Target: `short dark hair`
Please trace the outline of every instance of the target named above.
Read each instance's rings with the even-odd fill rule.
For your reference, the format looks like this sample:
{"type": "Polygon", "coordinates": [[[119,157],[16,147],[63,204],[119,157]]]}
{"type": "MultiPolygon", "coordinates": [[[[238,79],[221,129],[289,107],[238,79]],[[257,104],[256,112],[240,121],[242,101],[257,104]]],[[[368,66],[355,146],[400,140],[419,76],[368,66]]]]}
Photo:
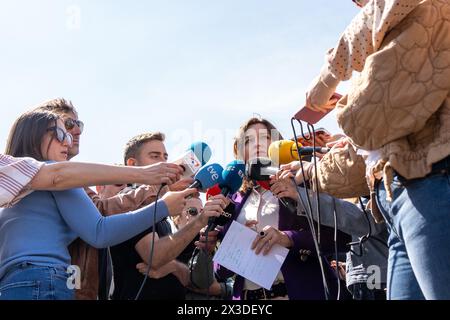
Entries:
{"type": "Polygon", "coordinates": [[[160,132],[155,132],[153,133],[146,133],[138,135],[134,137],[128,141],[125,147],[124,154],[124,164],[126,165],[128,159],[137,157],[141,147],[147,142],[155,140],[159,141],[164,142],[165,138],[164,134],[160,132]]]}
{"type": "Polygon", "coordinates": [[[63,98],[55,98],[57,99],[52,99],[44,102],[40,104],[35,107],[35,110],[40,110],[47,111],[55,113],[59,115],[62,115],[70,113],[78,114],[75,108],[70,100],[67,100],[63,98]]]}
{"type": "Polygon", "coordinates": [[[42,110],[32,110],[21,115],[14,123],[10,131],[5,151],[5,154],[15,157],[30,157],[40,161],[45,161],[44,157],[41,151],[41,146],[43,138],[47,132],[48,127],[52,122],[56,127],[57,121],[59,118],[57,114],[42,110]]]}

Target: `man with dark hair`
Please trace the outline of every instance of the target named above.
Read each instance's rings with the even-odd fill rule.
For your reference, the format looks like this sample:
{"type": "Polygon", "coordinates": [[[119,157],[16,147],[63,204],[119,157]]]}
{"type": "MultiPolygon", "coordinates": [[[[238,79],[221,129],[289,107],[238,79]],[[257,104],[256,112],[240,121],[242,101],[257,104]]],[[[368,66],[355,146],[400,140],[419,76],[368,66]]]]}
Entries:
{"type": "MultiPolygon", "coordinates": [[[[111,248],[111,253],[113,262],[114,280],[115,288],[113,298],[122,300],[127,299],[134,299],[145,277],[136,266],[143,261],[148,265],[153,236],[155,238],[153,258],[151,262],[150,277],[142,290],[141,299],[185,299],[185,287],[189,282],[189,270],[187,266],[176,259],[198,234],[201,228],[207,224],[200,213],[194,220],[172,235],[171,225],[167,219],[158,222],[155,226],[156,233],[153,235],[153,229],[150,228],[139,235],[123,243],[111,248]]],[[[166,163],[168,156],[164,143],[165,135],[159,132],[142,134],[133,138],[127,143],[124,153],[124,161],[127,166],[143,166],[162,161],[166,163]]],[[[178,188],[184,188],[193,180],[189,179],[185,181],[180,179],[178,188]]],[[[153,201],[159,188],[155,186],[146,186],[154,188],[153,201]]],[[[169,190],[165,186],[161,192],[161,196],[169,190]]]]}

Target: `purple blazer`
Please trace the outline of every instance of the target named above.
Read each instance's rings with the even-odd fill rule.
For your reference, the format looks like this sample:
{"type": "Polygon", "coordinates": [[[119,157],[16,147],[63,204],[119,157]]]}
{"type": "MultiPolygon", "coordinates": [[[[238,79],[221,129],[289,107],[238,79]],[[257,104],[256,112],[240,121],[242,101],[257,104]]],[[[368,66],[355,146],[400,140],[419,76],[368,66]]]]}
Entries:
{"type": "MultiPolygon", "coordinates": [[[[321,300],[325,299],[321,272],[311,232],[306,218],[292,213],[287,209],[283,205],[279,204],[279,230],[284,231],[293,242],[293,247],[290,248],[288,255],[281,268],[288,294],[290,300],[321,300]],[[309,250],[311,253],[304,262],[301,258],[300,250],[309,250]]],[[[334,229],[326,226],[321,226],[321,248],[323,256],[334,255],[334,229]]],[[[228,230],[232,222],[237,219],[251,191],[244,194],[239,192],[233,195],[231,199],[235,207],[230,222],[224,226],[220,236],[224,236],[228,230]]],[[[324,267],[331,299],[336,298],[337,292],[337,281],[335,273],[325,258],[322,258],[324,263],[324,267]]],[[[243,290],[245,278],[236,275],[233,291],[233,299],[240,299],[243,290]]],[[[350,237],[346,234],[338,231],[338,251],[343,252],[348,251],[345,244],[350,241],[350,237]]],[[[216,270],[219,277],[226,278],[233,276],[233,272],[217,264],[216,270]]]]}

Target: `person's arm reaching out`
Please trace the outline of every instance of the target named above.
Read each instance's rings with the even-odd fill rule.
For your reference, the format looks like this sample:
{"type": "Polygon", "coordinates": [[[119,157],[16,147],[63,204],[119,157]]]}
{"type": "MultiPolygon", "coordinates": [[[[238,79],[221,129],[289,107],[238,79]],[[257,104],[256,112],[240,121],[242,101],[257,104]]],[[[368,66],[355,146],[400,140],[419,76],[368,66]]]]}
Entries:
{"type": "Polygon", "coordinates": [[[178,180],[182,171],[178,165],[167,163],[158,163],[153,165],[142,167],[119,166],[88,163],[66,162],[58,162],[60,163],[45,164],[31,181],[30,188],[33,190],[62,190],[87,186],[116,184],[137,183],[152,185],[171,184],[178,180]]]}
{"type": "Polygon", "coordinates": [[[198,192],[196,189],[190,189],[180,192],[172,192],[168,193],[160,200],[152,204],[141,209],[123,214],[119,214],[107,217],[101,216],[97,209],[83,189],[73,189],[69,190],[52,193],[62,216],[71,229],[75,232],[85,241],[94,247],[101,248],[118,244],[125,241],[149,228],[152,224],[154,211],[157,204],[156,217],[157,222],[168,216],[179,214],[185,205],[185,197],[198,192]]]}
{"type": "Polygon", "coordinates": [[[387,33],[407,16],[416,7],[424,0],[365,0],[361,2],[365,5],[347,27],[342,34],[335,48],[329,50],[326,55],[325,63],[322,68],[320,74],[312,83],[307,93],[307,97],[306,106],[317,111],[324,111],[325,109],[334,107],[335,104],[327,105],[330,98],[335,91],[340,81],[344,81],[350,79],[353,71],[361,72],[365,65],[367,57],[378,51],[387,33]]]}

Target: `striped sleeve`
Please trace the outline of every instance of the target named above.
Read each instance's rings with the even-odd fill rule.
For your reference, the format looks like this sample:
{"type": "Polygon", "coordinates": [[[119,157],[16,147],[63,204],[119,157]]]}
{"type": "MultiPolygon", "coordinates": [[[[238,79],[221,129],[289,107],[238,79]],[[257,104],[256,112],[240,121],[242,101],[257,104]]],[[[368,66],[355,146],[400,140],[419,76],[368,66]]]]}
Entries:
{"type": "Polygon", "coordinates": [[[31,158],[16,158],[6,155],[0,154],[0,207],[10,207],[32,192],[32,191],[28,186],[30,182],[44,164],[31,158]]]}

